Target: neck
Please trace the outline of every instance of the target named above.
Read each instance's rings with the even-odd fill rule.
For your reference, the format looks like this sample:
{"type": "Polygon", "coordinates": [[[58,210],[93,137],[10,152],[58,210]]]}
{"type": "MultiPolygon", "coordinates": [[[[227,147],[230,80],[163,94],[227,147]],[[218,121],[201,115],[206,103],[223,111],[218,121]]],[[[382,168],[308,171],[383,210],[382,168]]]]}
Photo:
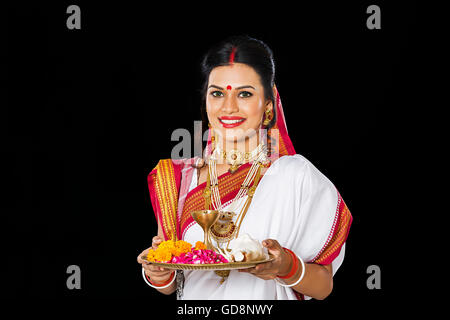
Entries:
{"type": "Polygon", "coordinates": [[[218,139],[217,143],[216,141],[216,146],[222,150],[227,151],[236,150],[242,152],[242,153],[254,151],[253,150],[258,147],[259,143],[260,143],[259,134],[255,134],[250,137],[245,137],[244,139],[236,141],[230,141],[222,139],[218,139]]]}

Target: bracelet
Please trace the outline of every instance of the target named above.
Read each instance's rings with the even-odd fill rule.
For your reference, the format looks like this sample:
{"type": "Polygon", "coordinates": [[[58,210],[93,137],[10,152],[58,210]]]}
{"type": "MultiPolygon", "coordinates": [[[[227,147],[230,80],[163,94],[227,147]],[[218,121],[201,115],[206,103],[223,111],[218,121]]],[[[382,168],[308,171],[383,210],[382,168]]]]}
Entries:
{"type": "Polygon", "coordinates": [[[279,276],[277,275],[278,278],[283,279],[288,279],[292,277],[295,273],[297,270],[298,266],[298,262],[296,257],[294,253],[290,250],[286,248],[282,248],[291,255],[293,263],[293,265],[289,273],[285,276],[279,276]]]}
{"type": "Polygon", "coordinates": [[[148,275],[145,275],[146,278],[150,283],[151,284],[159,288],[160,287],[164,286],[172,282],[173,282],[174,274],[175,273],[172,273],[169,278],[165,282],[158,284],[153,283],[148,275]]]}
{"type": "Polygon", "coordinates": [[[172,274],[168,281],[160,285],[155,285],[151,283],[150,279],[147,278],[144,268],[142,268],[142,275],[144,279],[145,282],[151,287],[157,289],[163,289],[168,287],[173,283],[176,278],[175,276],[176,272],[176,271],[172,274]]]}
{"type": "Polygon", "coordinates": [[[297,285],[303,278],[305,274],[305,265],[303,261],[300,257],[294,256],[297,258],[298,258],[302,266],[302,270],[301,274],[299,278],[295,283],[287,285],[282,283],[276,278],[274,279],[278,284],[279,285],[285,287],[292,287],[297,285]]]}

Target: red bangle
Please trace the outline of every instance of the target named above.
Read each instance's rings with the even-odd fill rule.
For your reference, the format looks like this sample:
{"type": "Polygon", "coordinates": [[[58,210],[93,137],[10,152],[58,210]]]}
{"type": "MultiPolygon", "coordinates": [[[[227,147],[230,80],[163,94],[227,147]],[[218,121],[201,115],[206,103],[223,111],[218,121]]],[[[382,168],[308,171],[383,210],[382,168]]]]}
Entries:
{"type": "Polygon", "coordinates": [[[293,260],[293,264],[291,269],[289,273],[285,276],[278,276],[280,275],[276,276],[281,279],[287,279],[292,277],[296,272],[298,268],[298,260],[295,254],[290,250],[286,248],[282,248],[291,255],[293,260]]]}
{"type": "Polygon", "coordinates": [[[175,272],[172,273],[172,274],[166,282],[159,284],[154,284],[151,280],[147,275],[146,273],[145,276],[150,283],[151,284],[156,287],[161,286],[161,287],[166,285],[172,281],[175,274],[175,272]]]}

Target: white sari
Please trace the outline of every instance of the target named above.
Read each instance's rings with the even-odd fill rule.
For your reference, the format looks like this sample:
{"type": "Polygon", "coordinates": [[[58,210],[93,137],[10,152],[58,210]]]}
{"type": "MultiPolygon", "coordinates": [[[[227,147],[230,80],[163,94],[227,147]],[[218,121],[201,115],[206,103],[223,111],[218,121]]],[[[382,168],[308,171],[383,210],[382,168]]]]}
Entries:
{"type": "MultiPolygon", "coordinates": [[[[277,240],[282,246],[290,249],[306,262],[314,260],[325,246],[336,223],[336,217],[339,205],[339,195],[333,184],[303,156],[297,154],[290,156],[284,156],[275,161],[261,179],[254,195],[253,199],[241,226],[240,234],[248,233],[252,238],[262,241],[269,238],[277,240]]],[[[233,270],[223,284],[220,284],[220,277],[212,271],[184,271],[185,278],[183,299],[215,299],[220,300],[235,299],[279,300],[298,299],[293,289],[280,286],[273,280],[264,280],[248,273],[243,273],[233,270]]],[[[183,233],[183,240],[193,243],[203,240],[203,232],[198,224],[194,224],[183,233]]],[[[337,271],[343,261],[345,248],[345,242],[338,255],[332,262],[333,274],[337,271]]],[[[197,180],[195,169],[189,189],[196,188],[197,180]]],[[[245,201],[245,197],[240,200],[239,211],[245,201]]]]}

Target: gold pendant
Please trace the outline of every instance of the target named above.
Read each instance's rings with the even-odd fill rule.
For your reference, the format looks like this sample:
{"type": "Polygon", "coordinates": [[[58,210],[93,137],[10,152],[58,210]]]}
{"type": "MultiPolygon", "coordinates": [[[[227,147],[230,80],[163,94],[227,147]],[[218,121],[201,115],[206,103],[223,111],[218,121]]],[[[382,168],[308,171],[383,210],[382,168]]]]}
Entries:
{"type": "Polygon", "coordinates": [[[229,241],[233,238],[236,231],[236,226],[232,219],[235,214],[234,212],[221,211],[219,214],[219,218],[215,224],[211,227],[210,232],[212,236],[217,242],[222,243],[229,241]]]}
{"type": "Polygon", "coordinates": [[[231,167],[229,168],[229,172],[232,173],[236,172],[239,167],[244,161],[244,157],[243,153],[237,150],[231,150],[227,152],[226,151],[225,157],[227,161],[227,162],[231,164],[231,167]]]}
{"type": "Polygon", "coordinates": [[[223,279],[220,280],[220,284],[222,284],[228,277],[230,273],[230,270],[215,270],[215,273],[223,279]]]}
{"type": "Polygon", "coordinates": [[[231,166],[228,171],[232,174],[238,170],[239,166],[239,164],[235,164],[231,165],[231,166]]]}
{"type": "Polygon", "coordinates": [[[217,223],[213,225],[213,226],[210,230],[211,234],[216,241],[221,243],[229,241],[233,237],[236,230],[236,226],[233,221],[222,223],[217,223]]]}

